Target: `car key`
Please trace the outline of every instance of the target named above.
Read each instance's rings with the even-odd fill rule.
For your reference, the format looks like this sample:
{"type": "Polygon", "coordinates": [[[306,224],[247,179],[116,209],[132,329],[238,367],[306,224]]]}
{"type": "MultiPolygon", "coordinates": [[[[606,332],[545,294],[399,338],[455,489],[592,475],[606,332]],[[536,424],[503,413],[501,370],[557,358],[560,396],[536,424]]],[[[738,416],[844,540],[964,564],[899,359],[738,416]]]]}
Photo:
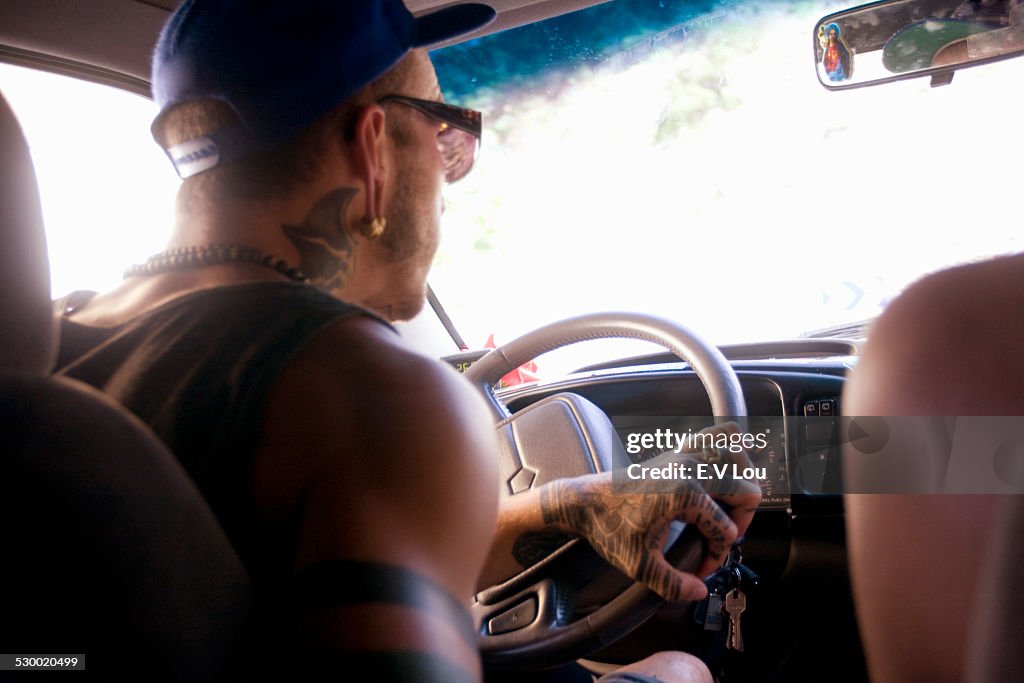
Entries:
{"type": "Polygon", "coordinates": [[[739,652],[744,652],[744,645],[742,635],[740,617],[746,606],[746,597],[744,593],[737,588],[735,588],[727,594],[725,600],[725,608],[729,615],[727,643],[727,648],[739,652]]]}

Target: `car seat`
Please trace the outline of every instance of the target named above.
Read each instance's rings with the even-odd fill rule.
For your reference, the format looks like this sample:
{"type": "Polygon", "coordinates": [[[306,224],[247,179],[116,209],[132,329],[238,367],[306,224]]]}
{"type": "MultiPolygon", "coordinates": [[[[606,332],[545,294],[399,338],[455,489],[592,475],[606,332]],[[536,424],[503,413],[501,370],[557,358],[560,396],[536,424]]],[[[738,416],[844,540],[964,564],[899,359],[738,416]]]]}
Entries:
{"type": "MultiPolygon", "coordinates": [[[[51,376],[57,343],[50,299],[48,263],[39,197],[27,143],[7,102],[0,96],[0,503],[0,654],[84,656],[85,673],[71,674],[76,680],[221,681],[241,676],[253,607],[251,581],[208,506],[178,462],[144,425],[104,395],[81,383],[51,376]]],[[[0,671],[0,680],[42,681],[38,672],[0,671]]]]}

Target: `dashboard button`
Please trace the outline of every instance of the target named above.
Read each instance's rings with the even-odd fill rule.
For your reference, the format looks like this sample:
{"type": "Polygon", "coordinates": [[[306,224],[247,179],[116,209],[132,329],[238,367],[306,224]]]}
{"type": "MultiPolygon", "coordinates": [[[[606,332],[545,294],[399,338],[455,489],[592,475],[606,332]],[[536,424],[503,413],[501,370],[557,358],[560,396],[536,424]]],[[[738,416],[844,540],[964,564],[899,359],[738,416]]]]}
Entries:
{"type": "Polygon", "coordinates": [[[488,622],[488,631],[492,636],[517,630],[526,626],[533,622],[537,615],[537,603],[535,598],[531,598],[492,618],[488,622]]]}

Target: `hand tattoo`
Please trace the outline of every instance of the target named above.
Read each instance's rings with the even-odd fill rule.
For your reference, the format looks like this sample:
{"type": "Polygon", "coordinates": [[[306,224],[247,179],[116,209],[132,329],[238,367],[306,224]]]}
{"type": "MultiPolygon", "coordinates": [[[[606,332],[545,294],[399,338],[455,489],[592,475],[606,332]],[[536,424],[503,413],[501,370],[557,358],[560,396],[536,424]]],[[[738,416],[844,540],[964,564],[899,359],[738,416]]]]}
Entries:
{"type": "Polygon", "coordinates": [[[351,188],[340,188],[329,193],[316,202],[309,214],[299,226],[283,225],[282,229],[299,251],[300,259],[298,267],[308,276],[313,284],[329,291],[342,287],[350,276],[352,271],[353,251],[345,223],[345,210],[357,191],[351,188]]]}
{"type": "Polygon", "coordinates": [[[674,494],[628,493],[612,493],[610,477],[598,475],[557,481],[541,489],[540,504],[545,524],[583,535],[598,553],[614,566],[643,583],[668,600],[687,599],[675,569],[669,565],[661,553],[672,520],[680,519],[696,525],[707,539],[709,555],[719,563],[725,560],[736,530],[723,510],[699,487],[687,487],[674,494]]]}

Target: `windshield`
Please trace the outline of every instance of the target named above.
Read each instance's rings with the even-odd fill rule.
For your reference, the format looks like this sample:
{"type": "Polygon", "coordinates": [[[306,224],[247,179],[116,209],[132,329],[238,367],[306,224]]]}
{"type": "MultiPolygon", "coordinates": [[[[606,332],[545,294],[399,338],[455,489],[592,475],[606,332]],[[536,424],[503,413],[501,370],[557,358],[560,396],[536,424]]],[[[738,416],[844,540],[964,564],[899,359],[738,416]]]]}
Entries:
{"type": "MultiPolygon", "coordinates": [[[[442,243],[430,283],[470,349],[505,342],[540,325],[587,312],[621,310],[649,312],[676,319],[715,344],[786,338],[873,318],[910,282],[939,268],[1019,250],[1016,87],[1024,73],[1024,58],[958,72],[950,86],[931,88],[925,79],[830,93],[818,83],[814,29],[819,18],[848,5],[816,2],[618,0],[431,53],[448,101],[485,112],[481,159],[467,177],[447,189],[442,243]]],[[[155,106],[143,98],[95,85],[0,64],[0,88],[12,102],[29,137],[43,197],[55,297],[77,289],[107,289],[119,283],[124,268],[163,248],[170,231],[177,178],[148,133],[155,106]]],[[[618,344],[604,347],[578,346],[539,361],[542,378],[612,357],[653,351],[655,347],[618,344]]],[[[414,343],[435,357],[458,350],[428,309],[417,325],[404,328],[414,343]]]]}
{"type": "Polygon", "coordinates": [[[691,2],[620,0],[432,53],[447,99],[485,112],[483,151],[474,173],[448,190],[444,240],[431,283],[470,346],[480,346],[493,333],[500,343],[547,322],[586,312],[622,309],[651,312],[679,320],[716,344],[788,337],[874,317],[910,282],[938,268],[1020,249],[1014,206],[1018,196],[1013,135],[1020,113],[1014,93],[1024,71],[1022,59],[957,73],[952,85],[933,89],[925,79],[837,93],[824,90],[815,74],[813,29],[819,17],[849,5],[812,2],[691,2]]]}

